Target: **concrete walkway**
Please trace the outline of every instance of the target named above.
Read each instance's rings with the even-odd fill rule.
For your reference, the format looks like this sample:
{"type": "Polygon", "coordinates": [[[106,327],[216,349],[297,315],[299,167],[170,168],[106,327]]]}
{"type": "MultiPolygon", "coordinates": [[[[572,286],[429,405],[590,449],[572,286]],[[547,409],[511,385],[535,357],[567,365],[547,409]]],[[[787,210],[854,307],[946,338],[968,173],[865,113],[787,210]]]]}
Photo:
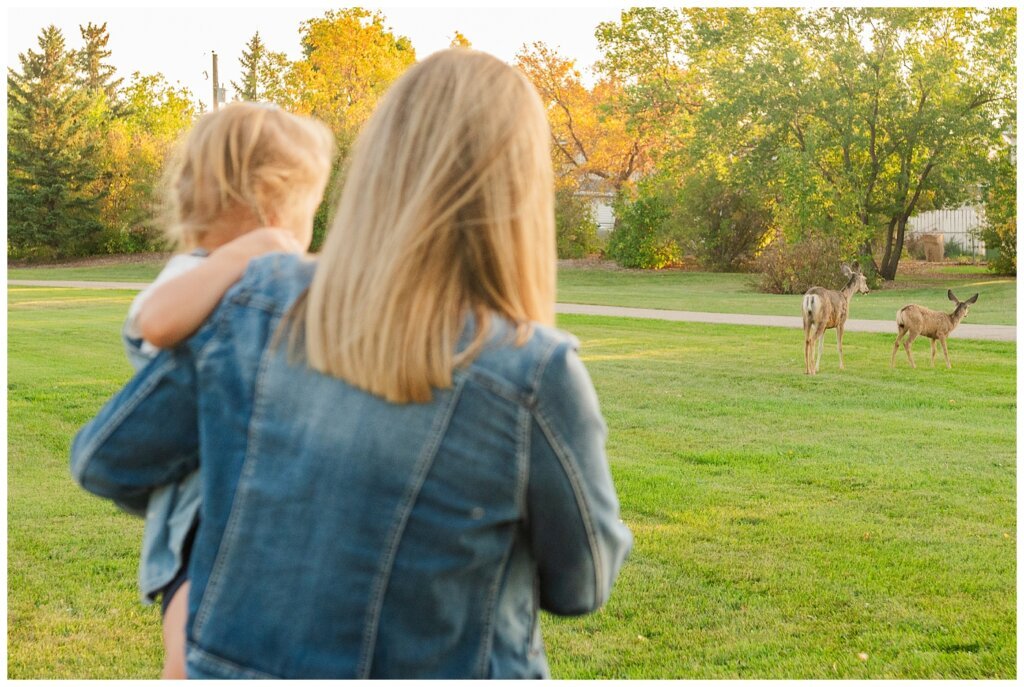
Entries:
{"type": "MultiPolygon", "coordinates": [[[[555,306],[558,314],[575,314],[675,321],[778,327],[802,329],[801,317],[788,316],[713,313],[560,303],[555,306]]],[[[119,282],[16,280],[8,280],[8,286],[36,286],[56,288],[78,288],[140,290],[149,283],[119,282]]],[[[957,338],[1003,341],[1016,341],[1016,326],[961,324],[949,337],[957,338]]],[[[863,332],[897,334],[895,320],[867,320],[849,319],[846,326],[846,332],[863,332]]]]}
{"type": "MultiPolygon", "coordinates": [[[[576,314],[692,322],[779,327],[802,329],[802,317],[792,316],[733,314],[666,310],[560,303],[555,306],[558,314],[576,314]]],[[[1006,341],[1016,341],[1016,327],[1003,325],[982,325],[962,324],[950,334],[950,338],[958,338],[1006,341]]],[[[896,324],[894,320],[867,320],[849,319],[844,329],[848,332],[863,332],[897,334],[896,324]]]]}

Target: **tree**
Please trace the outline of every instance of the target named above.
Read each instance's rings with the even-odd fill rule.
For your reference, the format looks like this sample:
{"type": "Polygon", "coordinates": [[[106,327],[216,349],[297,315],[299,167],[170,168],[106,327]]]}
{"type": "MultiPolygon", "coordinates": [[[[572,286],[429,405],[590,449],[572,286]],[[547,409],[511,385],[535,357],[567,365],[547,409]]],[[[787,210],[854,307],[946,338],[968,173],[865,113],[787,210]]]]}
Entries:
{"type": "Polygon", "coordinates": [[[456,29],[448,47],[453,48],[471,48],[472,45],[468,38],[456,29]]]}
{"type": "Polygon", "coordinates": [[[52,24],[43,30],[38,40],[39,52],[29,50],[19,56],[21,72],[8,69],[8,242],[13,255],[38,258],[85,253],[96,249],[103,234],[99,219],[99,205],[102,193],[97,181],[99,173],[87,115],[91,102],[89,95],[76,86],[76,54],[66,48],[63,34],[52,24]]]}
{"type": "Polygon", "coordinates": [[[341,150],[346,150],[358,130],[369,116],[381,95],[396,78],[415,62],[415,52],[409,39],[403,36],[397,36],[384,26],[384,15],[359,8],[328,11],[324,16],[303,22],[300,29],[303,58],[293,65],[290,80],[298,97],[296,104],[297,111],[315,116],[329,125],[338,137],[341,150]]]}
{"type": "Polygon", "coordinates": [[[981,179],[1014,104],[1013,25],[1007,18],[1014,10],[847,8],[810,10],[687,10],[683,12],[688,57],[706,85],[706,104],[695,121],[695,140],[730,141],[725,149],[749,167],[771,172],[766,182],[775,196],[776,218],[795,237],[822,231],[863,252],[884,278],[895,279],[909,217],[917,211],[964,202],[981,179]]]}
{"type": "Polygon", "coordinates": [[[79,27],[82,37],[85,42],[84,46],[78,53],[78,68],[81,74],[81,83],[89,91],[102,91],[110,104],[116,101],[117,91],[123,80],[119,78],[113,78],[116,71],[115,67],[103,62],[111,56],[111,51],[106,47],[109,40],[106,21],[101,26],[90,23],[79,27]]]}
{"type": "Polygon", "coordinates": [[[296,96],[292,107],[297,112],[314,116],[325,122],[335,134],[340,154],[331,175],[327,194],[314,219],[313,248],[319,247],[325,233],[334,193],[340,183],[344,160],[357,133],[391,83],[416,61],[415,52],[409,38],[395,34],[385,26],[383,14],[358,8],[329,11],[323,16],[303,22],[300,29],[303,58],[293,64],[288,76],[288,86],[296,96]]]}
{"type": "Polygon", "coordinates": [[[604,77],[591,89],[584,85],[574,60],[564,58],[541,42],[536,42],[517,53],[515,65],[530,79],[546,105],[552,140],[552,149],[559,186],[588,186],[587,190],[617,192],[632,179],[649,171],[651,149],[655,141],[638,132],[629,131],[625,117],[612,106],[620,91],[619,86],[613,79],[604,77]]]}
{"type": "Polygon", "coordinates": [[[290,105],[294,99],[288,88],[288,74],[290,63],[285,53],[269,51],[257,31],[247,44],[239,61],[242,69],[241,82],[230,81],[239,99],[254,102],[269,102],[284,106],[290,105]]]}
{"type": "Polygon", "coordinates": [[[107,190],[101,206],[101,218],[107,229],[106,249],[110,252],[123,253],[151,249],[160,242],[160,237],[151,221],[155,214],[155,197],[157,183],[172,147],[194,121],[199,109],[194,98],[186,88],[170,85],[161,74],[145,75],[135,72],[124,89],[125,113],[111,123],[99,155],[105,174],[107,190]]]}

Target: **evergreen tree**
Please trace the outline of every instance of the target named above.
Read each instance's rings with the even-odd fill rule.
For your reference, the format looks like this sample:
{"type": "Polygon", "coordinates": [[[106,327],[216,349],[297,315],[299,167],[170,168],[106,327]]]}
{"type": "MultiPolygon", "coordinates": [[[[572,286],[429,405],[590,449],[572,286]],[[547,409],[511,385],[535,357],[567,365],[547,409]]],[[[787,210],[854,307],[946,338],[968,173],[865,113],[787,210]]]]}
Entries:
{"type": "Polygon", "coordinates": [[[284,53],[269,51],[257,31],[247,44],[239,61],[242,71],[240,82],[230,81],[238,99],[254,102],[272,102],[281,105],[288,105],[288,93],[285,80],[289,65],[287,57],[284,53]]]}
{"type": "Polygon", "coordinates": [[[81,76],[81,83],[88,90],[94,92],[102,89],[111,104],[115,101],[118,89],[122,82],[122,78],[114,79],[115,67],[103,62],[111,56],[111,51],[106,47],[109,40],[106,23],[96,25],[90,22],[85,26],[78,26],[85,44],[82,50],[78,52],[78,66],[81,76]]]}
{"type": "Polygon", "coordinates": [[[45,258],[85,253],[98,248],[102,234],[99,213],[100,190],[97,183],[96,151],[86,115],[93,101],[76,83],[76,53],[67,49],[61,32],[52,24],[43,30],[38,40],[39,52],[29,50],[19,56],[21,72],[8,69],[8,244],[13,256],[45,258]]]}
{"type": "Polygon", "coordinates": [[[241,84],[231,80],[231,85],[235,90],[238,98],[247,101],[258,101],[260,63],[265,57],[267,50],[257,31],[247,44],[239,60],[242,69],[241,84]]]}

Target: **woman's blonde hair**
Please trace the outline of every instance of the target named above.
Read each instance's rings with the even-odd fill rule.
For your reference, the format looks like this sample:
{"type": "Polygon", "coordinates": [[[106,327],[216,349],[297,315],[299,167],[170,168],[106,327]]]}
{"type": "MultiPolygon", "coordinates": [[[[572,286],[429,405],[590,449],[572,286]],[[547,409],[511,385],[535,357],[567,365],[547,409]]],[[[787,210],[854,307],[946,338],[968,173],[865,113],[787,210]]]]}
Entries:
{"type": "Polygon", "coordinates": [[[387,92],[355,143],[342,194],[308,293],[293,313],[293,324],[302,324],[308,365],[396,403],[430,401],[431,389],[451,386],[453,369],[473,359],[487,338],[494,313],[514,323],[518,345],[529,337],[532,321],[553,325],[555,278],[553,176],[546,116],[538,94],[522,74],[490,55],[464,48],[437,52],[405,73],[387,92]],[[467,349],[455,351],[467,312],[476,316],[476,333],[467,349]]]}
{"type": "Polygon", "coordinates": [[[313,193],[323,193],[335,152],[334,137],[328,128],[316,120],[291,114],[271,105],[237,102],[202,116],[179,144],[165,172],[163,202],[165,232],[173,244],[190,249],[212,232],[223,230],[236,232],[240,226],[267,225],[269,215],[280,216],[290,210],[293,204],[313,193]]]}

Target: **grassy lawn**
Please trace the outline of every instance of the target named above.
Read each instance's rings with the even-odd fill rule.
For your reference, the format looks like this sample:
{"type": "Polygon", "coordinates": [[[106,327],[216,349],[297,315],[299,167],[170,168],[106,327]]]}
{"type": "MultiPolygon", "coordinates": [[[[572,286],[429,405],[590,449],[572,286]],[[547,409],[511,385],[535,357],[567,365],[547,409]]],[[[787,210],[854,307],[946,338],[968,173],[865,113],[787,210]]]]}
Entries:
{"type": "MultiPolygon", "coordinates": [[[[592,616],[568,619],[544,617],[544,631],[553,674],[559,678],[1014,678],[1016,668],[1015,343],[958,340],[949,345],[954,368],[888,368],[891,336],[851,333],[844,338],[847,370],[839,374],[830,333],[818,378],[803,376],[801,334],[793,330],[566,316],[559,323],[580,337],[610,431],[608,450],[626,521],[637,542],[607,607],[592,616]]],[[[130,292],[13,288],[9,291],[8,658],[9,678],[156,678],[160,665],[159,610],[138,605],[134,581],[141,523],[71,484],[66,455],[72,434],[130,374],[117,337],[130,292]]]]}
{"type": "MultiPolygon", "coordinates": [[[[680,271],[623,271],[582,268],[564,268],[559,271],[558,302],[708,312],[799,316],[801,296],[757,293],[752,283],[757,275],[724,273],[707,273],[680,271]]],[[[850,308],[850,317],[856,319],[894,320],[896,312],[905,304],[915,303],[950,313],[953,308],[945,292],[951,287],[962,300],[977,292],[981,294],[966,321],[975,324],[1016,324],[1016,279],[971,272],[952,272],[948,278],[912,276],[900,277],[893,288],[876,289],[867,294],[856,294],[850,308]]]]}
{"type": "MultiPolygon", "coordinates": [[[[801,296],[770,295],[757,292],[752,285],[753,275],[674,271],[654,272],[576,268],[563,268],[559,270],[558,302],[694,311],[798,316],[801,296]]],[[[976,265],[947,265],[933,268],[933,276],[902,275],[893,288],[877,289],[866,295],[857,295],[851,307],[851,318],[892,320],[900,307],[912,302],[945,311],[953,311],[945,291],[950,288],[963,299],[976,292],[981,294],[978,304],[972,307],[967,323],[1012,325],[1016,323],[1016,279],[988,275],[984,267],[976,265]]],[[[144,282],[154,279],[163,264],[163,259],[124,264],[66,267],[18,268],[9,270],[8,279],[31,279],[144,282]]]]}
{"type": "Polygon", "coordinates": [[[120,264],[109,264],[74,266],[56,266],[25,268],[8,268],[8,279],[39,280],[102,281],[146,282],[154,280],[166,261],[165,257],[120,264]]]}

